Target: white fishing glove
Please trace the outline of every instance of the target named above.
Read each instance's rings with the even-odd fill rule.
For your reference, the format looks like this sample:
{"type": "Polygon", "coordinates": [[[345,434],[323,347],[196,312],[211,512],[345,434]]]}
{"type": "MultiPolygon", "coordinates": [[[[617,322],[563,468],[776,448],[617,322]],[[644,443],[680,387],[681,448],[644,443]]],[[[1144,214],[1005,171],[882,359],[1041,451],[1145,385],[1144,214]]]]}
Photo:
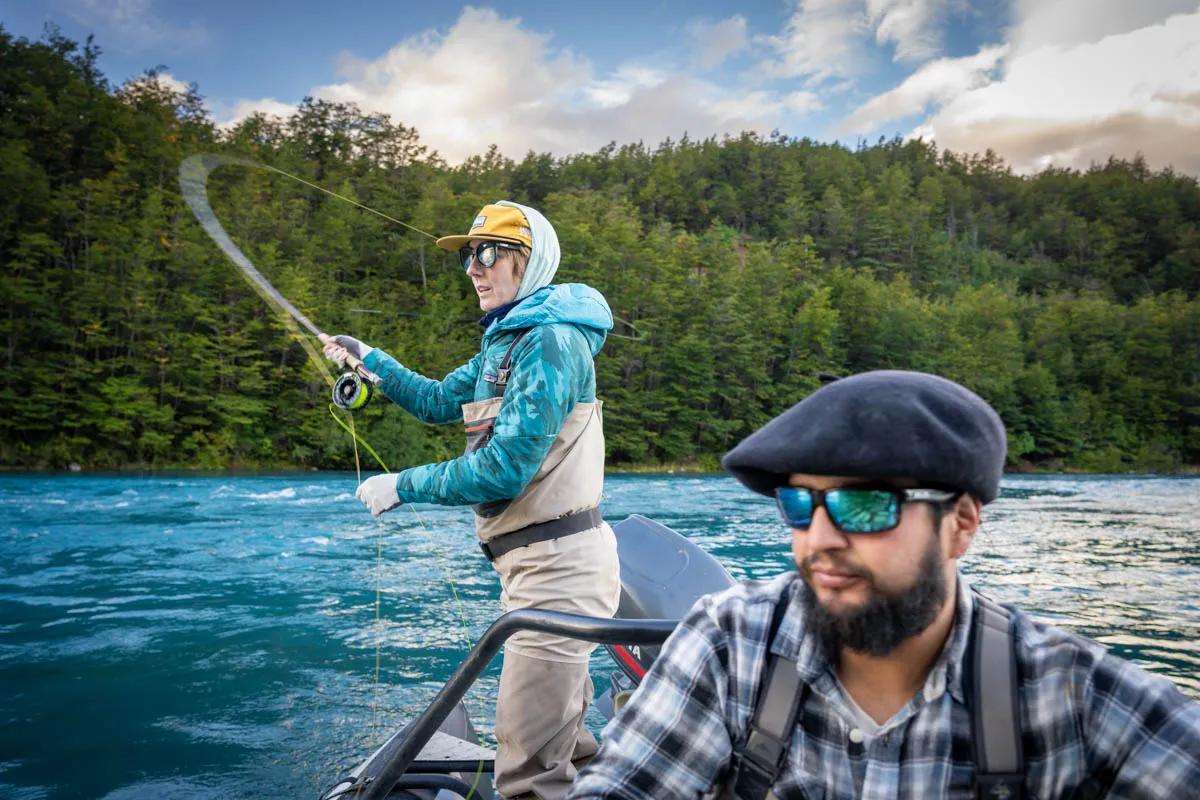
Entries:
{"type": "Polygon", "coordinates": [[[353,337],[346,335],[329,336],[324,334],[321,339],[324,345],[323,349],[326,356],[340,366],[344,366],[347,356],[352,356],[360,361],[374,348],[353,337]]]}
{"type": "Polygon", "coordinates": [[[375,517],[400,505],[400,501],[396,487],[397,475],[393,473],[387,473],[369,477],[357,488],[356,497],[365,504],[375,517]]]}

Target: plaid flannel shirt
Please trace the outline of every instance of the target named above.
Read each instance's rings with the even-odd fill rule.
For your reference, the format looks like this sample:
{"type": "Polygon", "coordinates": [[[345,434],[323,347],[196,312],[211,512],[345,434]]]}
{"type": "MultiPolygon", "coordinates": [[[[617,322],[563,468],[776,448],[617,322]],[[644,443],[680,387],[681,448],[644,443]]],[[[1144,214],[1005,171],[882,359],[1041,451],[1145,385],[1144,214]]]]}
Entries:
{"type": "MultiPolygon", "coordinates": [[[[1062,798],[1200,798],[1200,705],[1184,697],[1168,679],[1147,673],[1109,654],[1095,642],[1037,622],[1013,609],[1020,686],[1019,697],[1028,797],[1043,800],[1062,798]]],[[[767,634],[775,604],[799,577],[794,571],[767,582],[747,582],[699,601],[675,630],[627,706],[606,728],[601,750],[575,782],[570,797],[662,800],[699,797],[712,789],[726,770],[734,744],[745,735],[764,669],[767,634]]],[[[774,788],[776,797],[814,800],[974,798],[975,763],[961,671],[975,603],[961,575],[953,629],[922,690],[872,737],[857,729],[830,666],[813,637],[806,635],[803,605],[791,601],[771,650],[796,660],[807,690],[786,763],[774,788]]]]}

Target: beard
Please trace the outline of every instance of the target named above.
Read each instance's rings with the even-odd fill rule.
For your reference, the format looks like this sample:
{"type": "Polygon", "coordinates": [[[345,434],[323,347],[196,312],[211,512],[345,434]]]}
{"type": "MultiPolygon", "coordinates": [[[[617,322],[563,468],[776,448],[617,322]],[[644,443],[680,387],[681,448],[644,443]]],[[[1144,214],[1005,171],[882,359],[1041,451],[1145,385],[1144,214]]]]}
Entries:
{"type": "Polygon", "coordinates": [[[838,654],[842,647],[871,656],[884,656],[894,651],[900,644],[924,630],[931,624],[944,604],[947,596],[947,584],[936,530],[921,558],[915,583],[907,589],[897,592],[881,589],[870,572],[858,568],[854,573],[866,581],[872,590],[869,599],[860,607],[842,612],[834,612],[822,605],[811,587],[811,563],[808,559],[801,566],[802,581],[799,590],[799,598],[805,610],[807,623],[831,663],[836,663],[838,654]]]}

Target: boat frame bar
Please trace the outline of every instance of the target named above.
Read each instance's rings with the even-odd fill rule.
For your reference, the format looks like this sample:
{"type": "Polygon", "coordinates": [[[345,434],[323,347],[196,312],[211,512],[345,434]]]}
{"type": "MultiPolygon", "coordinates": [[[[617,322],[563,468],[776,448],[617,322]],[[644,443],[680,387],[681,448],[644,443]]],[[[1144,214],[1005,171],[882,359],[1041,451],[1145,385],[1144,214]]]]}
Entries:
{"type": "Polygon", "coordinates": [[[490,626],[424,712],[411,724],[406,735],[394,737],[365,764],[352,790],[360,800],[384,800],[457,704],[492,661],[505,641],[519,631],[534,631],[602,644],[656,645],[664,642],[678,624],[678,620],[662,619],[610,619],[536,609],[520,609],[503,614],[490,626]]]}

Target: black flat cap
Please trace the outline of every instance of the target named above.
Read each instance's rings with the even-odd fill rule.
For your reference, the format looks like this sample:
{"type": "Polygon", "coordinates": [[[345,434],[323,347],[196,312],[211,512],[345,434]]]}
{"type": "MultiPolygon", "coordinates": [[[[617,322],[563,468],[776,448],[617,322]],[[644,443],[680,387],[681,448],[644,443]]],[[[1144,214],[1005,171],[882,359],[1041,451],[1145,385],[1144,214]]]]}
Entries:
{"type": "Polygon", "coordinates": [[[912,478],[926,485],[950,487],[965,491],[987,504],[996,498],[1006,454],[1006,433],[997,412],[977,395],[955,382],[930,374],[902,371],[875,371],[844,378],[825,385],[746,438],[722,458],[722,465],[748,488],[769,496],[794,473],[875,478],[912,478]]]}

